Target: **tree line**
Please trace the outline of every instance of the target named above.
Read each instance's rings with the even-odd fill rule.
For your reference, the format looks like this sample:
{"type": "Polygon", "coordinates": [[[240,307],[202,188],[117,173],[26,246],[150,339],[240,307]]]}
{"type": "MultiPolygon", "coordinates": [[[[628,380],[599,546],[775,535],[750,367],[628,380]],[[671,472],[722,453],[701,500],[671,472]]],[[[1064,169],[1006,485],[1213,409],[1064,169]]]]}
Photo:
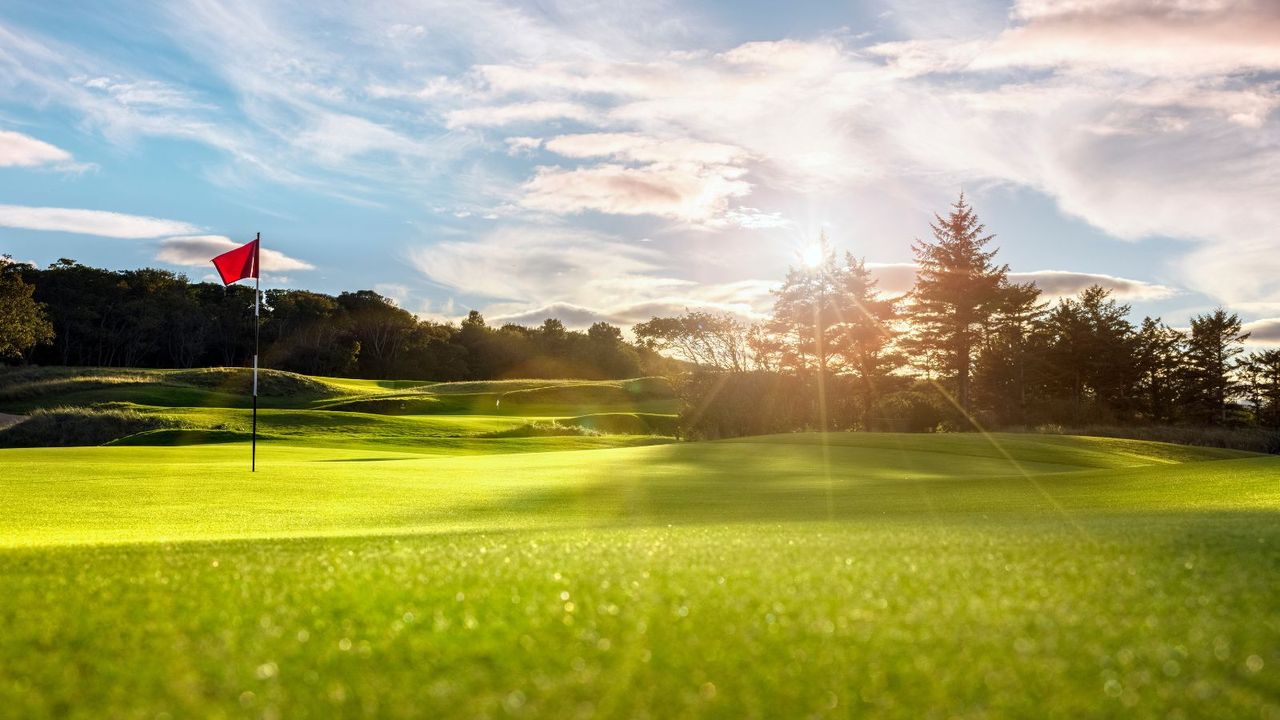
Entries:
{"type": "Polygon", "coordinates": [[[634,329],[641,343],[695,364],[699,369],[684,385],[689,412],[684,424],[690,436],[717,437],[810,429],[931,430],[1070,425],[1167,425],[1280,427],[1280,350],[1245,352],[1246,333],[1238,316],[1221,308],[1191,318],[1188,330],[1175,329],[1156,316],[1132,322],[1130,308],[1101,286],[1087,287],[1076,296],[1046,302],[1036,284],[1010,282],[1008,265],[996,263],[997,248],[963,194],[945,216],[934,216],[931,240],[913,243],[917,272],[913,288],[901,297],[886,297],[862,259],[834,253],[823,237],[818,262],[790,269],[775,295],[771,317],[751,325],[731,316],[695,312],[643,322],[634,329]]]}
{"type": "MultiPolygon", "coordinates": [[[[917,273],[912,290],[896,298],[882,293],[863,259],[833,252],[823,236],[817,262],[787,269],[768,318],[752,324],[730,315],[691,311],[638,324],[629,343],[617,327],[601,322],[580,333],[551,318],[535,328],[512,324],[492,327],[475,310],[457,324],[423,320],[368,289],[331,295],[303,290],[265,290],[261,334],[264,366],[310,374],[388,379],[473,380],[519,377],[604,379],[654,375],[671,375],[687,401],[682,430],[691,437],[716,437],[821,428],[914,431],[1059,425],[1160,425],[1280,427],[1280,350],[1247,352],[1240,317],[1221,308],[1193,317],[1185,331],[1154,317],[1133,321],[1130,307],[1096,284],[1071,297],[1047,301],[1035,284],[1012,282],[978,216],[962,195],[945,215],[934,215],[931,240],[914,242],[917,273]]],[[[107,271],[63,259],[43,269],[5,259],[0,261],[0,359],[41,364],[136,367],[247,366],[253,353],[252,288],[190,282],[182,275],[159,269],[107,271]]]]}
{"type": "MultiPolygon", "coordinates": [[[[584,332],[568,330],[559,320],[549,319],[536,328],[510,324],[493,327],[475,310],[457,325],[423,320],[370,289],[334,295],[303,290],[268,289],[263,294],[260,355],[263,366],[308,374],[384,379],[482,380],[513,377],[611,379],[668,373],[678,362],[625,340],[620,328],[600,321],[584,332]]],[[[206,366],[243,366],[251,363],[254,345],[253,287],[190,282],[184,275],[157,269],[109,271],[62,259],[44,269],[0,259],[0,357],[12,362],[75,366],[188,368],[206,366]]]]}

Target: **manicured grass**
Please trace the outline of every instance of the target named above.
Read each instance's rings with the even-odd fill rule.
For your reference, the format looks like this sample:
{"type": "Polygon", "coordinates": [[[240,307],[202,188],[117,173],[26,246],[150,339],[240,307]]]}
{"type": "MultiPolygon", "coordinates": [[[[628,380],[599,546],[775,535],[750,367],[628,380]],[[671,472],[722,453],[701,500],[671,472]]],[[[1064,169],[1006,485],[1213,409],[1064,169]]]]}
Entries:
{"type": "MultiPolygon", "coordinates": [[[[111,446],[0,450],[0,715],[19,717],[492,717],[902,717],[1167,717],[1280,718],[1280,457],[1128,440],[1035,435],[797,434],[698,444],[627,435],[485,438],[540,415],[385,415],[320,409],[309,399],[301,407],[264,409],[258,473],[248,473],[246,442],[180,444],[193,439],[236,439],[246,426],[244,410],[196,406],[128,405],[199,430],[157,430],[111,446]]],[[[638,410],[603,416],[625,385],[583,390],[538,380],[449,389],[326,379],[336,398],[425,395],[446,400],[527,391],[571,421],[585,421],[566,410],[591,399],[597,421],[625,429],[649,421],[638,410]]],[[[131,402],[101,386],[106,402],[131,402]]]]}
{"type": "Polygon", "coordinates": [[[1278,708],[1276,571],[1280,533],[1270,514],[1198,513],[1111,514],[1069,522],[1050,517],[863,520],[857,523],[721,524],[179,544],[162,544],[13,551],[0,556],[6,638],[0,661],[0,700],[14,717],[790,717],[1273,717],[1278,708]]]}

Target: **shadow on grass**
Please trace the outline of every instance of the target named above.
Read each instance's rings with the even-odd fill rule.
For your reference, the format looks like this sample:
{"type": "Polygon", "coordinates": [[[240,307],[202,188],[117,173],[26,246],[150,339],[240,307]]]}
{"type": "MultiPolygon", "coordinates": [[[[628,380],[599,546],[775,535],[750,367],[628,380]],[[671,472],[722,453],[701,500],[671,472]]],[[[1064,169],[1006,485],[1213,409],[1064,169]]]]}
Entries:
{"type": "Polygon", "coordinates": [[[998,459],[977,460],[943,456],[931,457],[865,448],[832,448],[829,466],[778,447],[706,446],[673,445],[649,452],[644,469],[605,466],[585,482],[543,484],[535,488],[514,488],[456,512],[463,517],[548,514],[594,526],[624,526],[703,523],[835,521],[898,517],[917,521],[990,516],[1078,524],[1087,518],[1125,512],[1173,513],[1203,508],[1208,512],[1231,509],[1232,501],[1247,509],[1280,497],[1273,479],[1280,470],[1280,460],[1265,457],[1120,469],[1081,469],[1064,473],[1047,464],[1039,471],[998,459]]]}

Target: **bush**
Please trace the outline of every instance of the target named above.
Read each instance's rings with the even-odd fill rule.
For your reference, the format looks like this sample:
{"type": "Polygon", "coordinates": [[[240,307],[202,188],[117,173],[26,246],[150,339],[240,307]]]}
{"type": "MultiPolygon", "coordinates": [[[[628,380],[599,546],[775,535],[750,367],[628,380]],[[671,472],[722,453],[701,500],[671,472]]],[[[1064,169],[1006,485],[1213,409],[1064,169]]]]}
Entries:
{"type": "Polygon", "coordinates": [[[816,428],[818,418],[816,385],[806,378],[760,371],[739,373],[698,370],[684,377],[678,389],[683,405],[679,418],[680,436],[689,439],[715,439],[788,432],[816,428]]]}
{"type": "Polygon", "coordinates": [[[876,405],[871,429],[877,431],[900,432],[935,432],[945,425],[951,414],[947,408],[943,406],[941,400],[936,392],[928,393],[915,390],[904,390],[884,396],[876,405]]]}

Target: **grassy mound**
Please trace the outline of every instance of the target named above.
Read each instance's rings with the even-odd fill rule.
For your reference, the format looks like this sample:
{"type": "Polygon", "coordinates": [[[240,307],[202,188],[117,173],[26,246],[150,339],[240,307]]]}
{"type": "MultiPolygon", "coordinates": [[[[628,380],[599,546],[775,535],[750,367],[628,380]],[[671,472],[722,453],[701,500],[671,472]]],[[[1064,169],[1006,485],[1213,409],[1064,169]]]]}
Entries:
{"type": "Polygon", "coordinates": [[[678,418],[673,415],[646,413],[596,413],[569,418],[561,419],[560,423],[579,427],[599,433],[611,434],[675,436],[678,428],[678,418]]]}
{"type": "MultiPolygon", "coordinates": [[[[205,368],[170,372],[165,377],[166,381],[176,384],[215,390],[225,393],[250,394],[253,386],[253,371],[249,368],[205,368]]],[[[259,371],[258,393],[260,397],[302,397],[325,396],[334,394],[334,386],[307,376],[289,372],[263,369],[259,371]]]]}
{"type": "Polygon", "coordinates": [[[0,448],[13,448],[87,446],[99,445],[138,433],[179,426],[178,422],[169,418],[139,413],[133,410],[78,408],[37,409],[23,422],[0,430],[0,448]]]}

